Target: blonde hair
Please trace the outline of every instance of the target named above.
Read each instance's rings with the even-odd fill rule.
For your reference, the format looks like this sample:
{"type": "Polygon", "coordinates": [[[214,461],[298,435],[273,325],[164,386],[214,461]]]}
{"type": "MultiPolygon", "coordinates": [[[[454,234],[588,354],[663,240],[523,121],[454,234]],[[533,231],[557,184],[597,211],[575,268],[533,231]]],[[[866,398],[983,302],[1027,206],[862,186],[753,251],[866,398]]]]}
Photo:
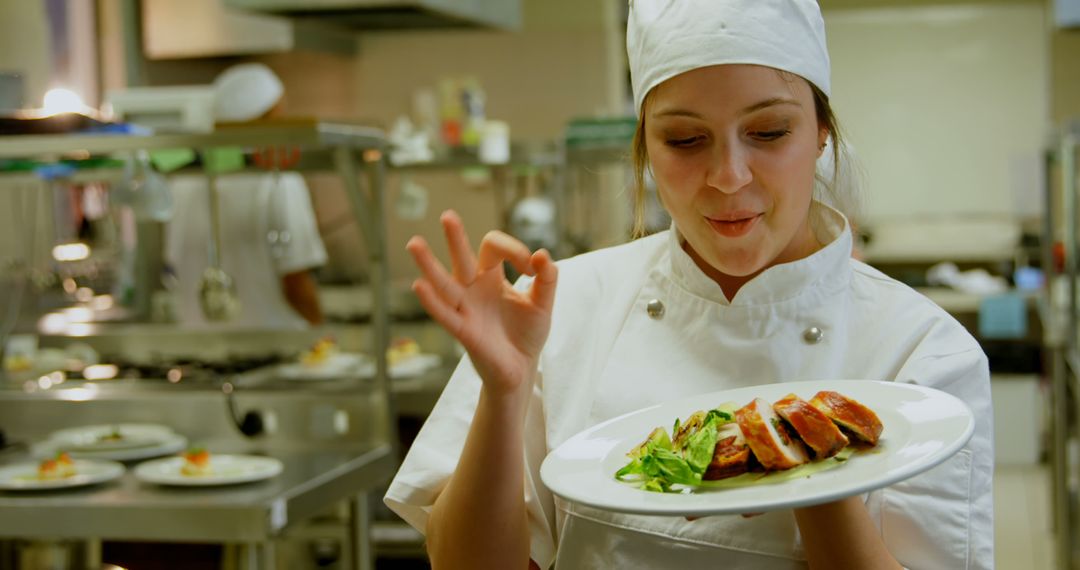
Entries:
{"type": "MultiPolygon", "coordinates": [[[[828,131],[832,146],[832,166],[830,175],[824,176],[819,172],[815,172],[815,183],[814,198],[835,207],[851,220],[858,212],[858,194],[855,168],[840,130],[839,124],[826,95],[808,80],[813,96],[818,124],[828,131]]],[[[653,91],[649,92],[644,99],[632,143],[631,158],[634,177],[634,206],[632,239],[646,236],[645,217],[646,191],[645,172],[649,165],[648,152],[645,134],[645,116],[653,91]]],[[[786,77],[796,77],[786,72],[779,72],[786,77]]]]}

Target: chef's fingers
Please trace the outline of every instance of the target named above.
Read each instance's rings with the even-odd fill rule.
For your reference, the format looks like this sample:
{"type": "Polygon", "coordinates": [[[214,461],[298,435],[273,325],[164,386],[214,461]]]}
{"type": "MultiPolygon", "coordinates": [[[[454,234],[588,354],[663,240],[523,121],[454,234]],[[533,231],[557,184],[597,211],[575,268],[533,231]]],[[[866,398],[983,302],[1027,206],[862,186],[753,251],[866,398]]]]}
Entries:
{"type": "Polygon", "coordinates": [[[535,275],[530,294],[534,304],[549,311],[552,307],[556,289],[558,270],[549,253],[545,249],[540,249],[531,256],[530,263],[535,275]]]}
{"type": "Polygon", "coordinates": [[[412,285],[412,289],[419,299],[422,305],[429,314],[434,319],[456,338],[462,326],[463,317],[457,311],[455,307],[445,302],[435,290],[431,283],[424,279],[416,279],[412,285]]]}
{"type": "Polygon", "coordinates": [[[426,241],[421,236],[415,236],[409,240],[406,246],[427,282],[431,285],[434,292],[455,311],[459,309],[466,293],[460,283],[456,282],[441,263],[435,257],[426,241]]]}
{"type": "Polygon", "coordinates": [[[446,210],[440,217],[449,247],[454,275],[460,282],[466,284],[470,283],[475,279],[476,271],[476,258],[470,246],[462,220],[454,210],[446,210]]]}
{"type": "Polygon", "coordinates": [[[520,273],[528,275],[533,274],[530,264],[531,253],[526,245],[502,231],[492,230],[485,235],[480,245],[477,268],[478,271],[486,271],[499,266],[503,261],[507,261],[520,273]]]}

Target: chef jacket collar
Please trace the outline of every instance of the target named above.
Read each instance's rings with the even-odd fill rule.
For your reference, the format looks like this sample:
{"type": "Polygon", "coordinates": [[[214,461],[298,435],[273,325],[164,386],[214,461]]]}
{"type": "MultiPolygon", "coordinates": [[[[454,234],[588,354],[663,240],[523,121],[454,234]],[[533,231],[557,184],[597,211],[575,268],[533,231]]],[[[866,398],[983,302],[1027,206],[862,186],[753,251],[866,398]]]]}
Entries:
{"type": "Polygon", "coordinates": [[[685,240],[673,222],[669,237],[672,279],[680,286],[698,296],[723,305],[750,306],[777,303],[805,295],[823,295],[847,284],[850,278],[850,258],[852,250],[852,239],[848,221],[843,214],[829,206],[815,201],[810,208],[810,224],[819,242],[826,245],[806,258],[768,268],[740,288],[734,299],[729,302],[719,285],[704,273],[682,247],[685,240]]]}

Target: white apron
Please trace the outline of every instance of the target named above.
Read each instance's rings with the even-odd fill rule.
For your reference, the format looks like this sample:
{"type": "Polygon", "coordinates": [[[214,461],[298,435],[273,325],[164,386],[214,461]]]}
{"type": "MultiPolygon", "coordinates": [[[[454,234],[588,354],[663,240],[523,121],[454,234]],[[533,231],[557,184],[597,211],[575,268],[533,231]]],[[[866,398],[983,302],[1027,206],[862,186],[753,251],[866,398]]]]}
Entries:
{"type": "MultiPolygon", "coordinates": [[[[850,258],[850,235],[839,213],[815,206],[816,225],[826,247],[806,259],[768,269],[745,286],[731,303],[683,252],[673,232],[562,262],[552,332],[541,360],[541,374],[526,421],[527,497],[532,538],[532,557],[545,569],[553,563],[557,570],[710,567],[769,569],[806,568],[792,511],[778,511],[748,519],[736,516],[687,520],[676,517],[645,517],[608,513],[554,499],[539,480],[539,467],[547,452],[581,430],[612,417],[666,400],[713,391],[781,381],[858,378],[915,382],[947,390],[969,402],[978,417],[975,437],[964,451],[929,473],[867,496],[867,505],[892,554],[907,568],[992,568],[990,401],[985,356],[963,328],[924,297],[850,258]]],[[[448,386],[386,496],[387,504],[422,531],[427,510],[456,464],[476,402],[480,382],[466,359],[448,386]]]]}

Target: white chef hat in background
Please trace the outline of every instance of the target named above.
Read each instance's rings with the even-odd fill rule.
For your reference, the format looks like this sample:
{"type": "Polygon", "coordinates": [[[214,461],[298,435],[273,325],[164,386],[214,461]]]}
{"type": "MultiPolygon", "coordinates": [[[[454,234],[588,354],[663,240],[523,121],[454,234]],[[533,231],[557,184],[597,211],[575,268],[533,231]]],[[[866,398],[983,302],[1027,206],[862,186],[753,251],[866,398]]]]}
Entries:
{"type": "Polygon", "coordinates": [[[284,87],[277,75],[266,65],[259,63],[244,63],[229,68],[220,74],[214,81],[215,95],[215,117],[216,121],[236,122],[253,120],[263,116],[275,106],[284,93],[284,87]]]}
{"type": "Polygon", "coordinates": [[[674,76],[701,67],[723,64],[757,64],[793,73],[811,82],[828,96],[830,92],[830,65],[822,16],[816,0],[630,0],[627,34],[627,46],[636,113],[640,113],[644,97],[653,87],[674,76]]]}

